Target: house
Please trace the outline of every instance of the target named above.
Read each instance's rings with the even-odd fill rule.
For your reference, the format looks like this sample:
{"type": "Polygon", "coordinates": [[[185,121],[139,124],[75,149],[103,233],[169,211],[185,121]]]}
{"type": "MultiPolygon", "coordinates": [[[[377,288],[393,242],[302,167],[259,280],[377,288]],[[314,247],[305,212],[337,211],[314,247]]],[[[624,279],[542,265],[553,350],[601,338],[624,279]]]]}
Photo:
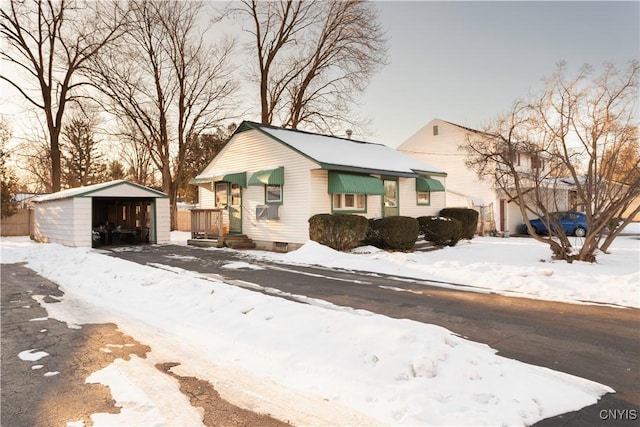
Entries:
{"type": "MultiPolygon", "coordinates": [[[[446,194],[446,207],[465,207],[479,210],[479,233],[493,230],[515,233],[523,220],[518,204],[500,192],[494,182],[480,179],[475,171],[466,164],[468,155],[463,147],[472,136],[480,131],[435,118],[399,146],[399,150],[419,160],[426,160],[439,169],[448,171],[446,194]]],[[[537,170],[540,176],[548,175],[550,163],[540,156],[533,155],[523,152],[515,152],[513,162],[518,170],[525,172],[537,170]]],[[[549,182],[549,203],[553,203],[553,210],[567,210],[571,204],[571,186],[554,180],[549,182]]]]}
{"type": "Polygon", "coordinates": [[[309,218],[316,214],[356,214],[371,218],[399,215],[416,217],[437,214],[444,205],[444,172],[412,157],[384,145],[282,128],[245,121],[238,128],[216,156],[191,182],[199,187],[199,209],[222,209],[225,230],[232,234],[245,234],[254,241],[258,248],[270,250],[293,250],[309,240],[309,218]]]}
{"type": "Polygon", "coordinates": [[[89,247],[103,245],[153,243],[170,243],[170,217],[168,196],[162,192],[125,180],[117,180],[98,184],[66,190],[55,193],[40,196],[33,198],[34,214],[34,239],[41,242],[49,242],[78,247],[89,247]]]}

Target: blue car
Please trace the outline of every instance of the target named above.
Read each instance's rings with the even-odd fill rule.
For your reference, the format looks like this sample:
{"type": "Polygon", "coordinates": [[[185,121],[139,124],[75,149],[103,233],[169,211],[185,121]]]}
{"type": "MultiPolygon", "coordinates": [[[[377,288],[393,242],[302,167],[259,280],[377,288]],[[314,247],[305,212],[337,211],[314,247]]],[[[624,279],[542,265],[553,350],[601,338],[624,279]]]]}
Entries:
{"type": "MultiPolygon", "coordinates": [[[[554,217],[561,226],[565,234],[580,237],[584,237],[587,232],[587,219],[585,213],[575,212],[556,212],[549,214],[549,215],[554,217]]],[[[535,219],[530,221],[531,226],[535,229],[536,234],[548,234],[546,223],[548,222],[552,228],[554,226],[552,220],[546,221],[543,219],[535,219]]],[[[524,234],[528,233],[526,224],[522,224],[520,231],[524,234]]]]}

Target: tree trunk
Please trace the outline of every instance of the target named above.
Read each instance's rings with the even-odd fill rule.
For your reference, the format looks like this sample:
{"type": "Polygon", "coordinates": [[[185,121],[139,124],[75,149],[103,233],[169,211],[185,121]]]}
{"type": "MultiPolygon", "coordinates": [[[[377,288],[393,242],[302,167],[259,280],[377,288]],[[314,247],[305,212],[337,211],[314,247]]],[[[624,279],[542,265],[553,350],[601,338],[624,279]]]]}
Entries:
{"type": "Polygon", "coordinates": [[[61,190],[61,154],[59,142],[59,132],[55,128],[50,130],[50,141],[51,163],[51,190],[53,193],[57,192],[61,190]]]}

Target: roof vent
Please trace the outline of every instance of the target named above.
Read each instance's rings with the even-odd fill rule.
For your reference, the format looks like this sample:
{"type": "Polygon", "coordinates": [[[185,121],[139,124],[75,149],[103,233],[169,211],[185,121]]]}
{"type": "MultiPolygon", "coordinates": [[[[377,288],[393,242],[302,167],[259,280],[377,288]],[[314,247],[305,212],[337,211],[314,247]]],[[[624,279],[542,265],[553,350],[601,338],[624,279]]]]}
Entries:
{"type": "Polygon", "coordinates": [[[353,131],[350,129],[346,129],[345,133],[346,133],[348,139],[352,139],[351,138],[353,131]]]}

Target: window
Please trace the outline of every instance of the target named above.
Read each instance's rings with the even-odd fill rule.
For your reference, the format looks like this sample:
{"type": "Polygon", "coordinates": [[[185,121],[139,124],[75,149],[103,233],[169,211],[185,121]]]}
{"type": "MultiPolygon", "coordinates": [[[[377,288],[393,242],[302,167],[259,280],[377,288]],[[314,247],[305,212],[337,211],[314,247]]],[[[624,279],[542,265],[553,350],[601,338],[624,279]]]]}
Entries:
{"type": "Polygon", "coordinates": [[[215,204],[217,208],[226,208],[228,204],[228,187],[226,182],[219,182],[215,184],[215,200],[216,204],[215,204]]]}
{"type": "Polygon", "coordinates": [[[333,194],[332,201],[334,211],[358,211],[362,212],[366,211],[366,195],[362,194],[333,194]]]}
{"type": "Polygon", "coordinates": [[[436,136],[440,133],[439,132],[438,125],[434,125],[433,128],[433,135],[436,136]]]}
{"type": "Polygon", "coordinates": [[[419,191],[415,194],[417,194],[417,204],[420,205],[430,205],[430,192],[428,191],[419,191]]]}
{"type": "Polygon", "coordinates": [[[536,170],[541,168],[541,160],[539,156],[537,155],[533,155],[531,158],[531,169],[532,169],[536,170]]]}
{"type": "Polygon", "coordinates": [[[267,204],[282,204],[283,199],[282,198],[282,185],[276,184],[271,184],[269,185],[265,185],[265,199],[267,204]]]}

